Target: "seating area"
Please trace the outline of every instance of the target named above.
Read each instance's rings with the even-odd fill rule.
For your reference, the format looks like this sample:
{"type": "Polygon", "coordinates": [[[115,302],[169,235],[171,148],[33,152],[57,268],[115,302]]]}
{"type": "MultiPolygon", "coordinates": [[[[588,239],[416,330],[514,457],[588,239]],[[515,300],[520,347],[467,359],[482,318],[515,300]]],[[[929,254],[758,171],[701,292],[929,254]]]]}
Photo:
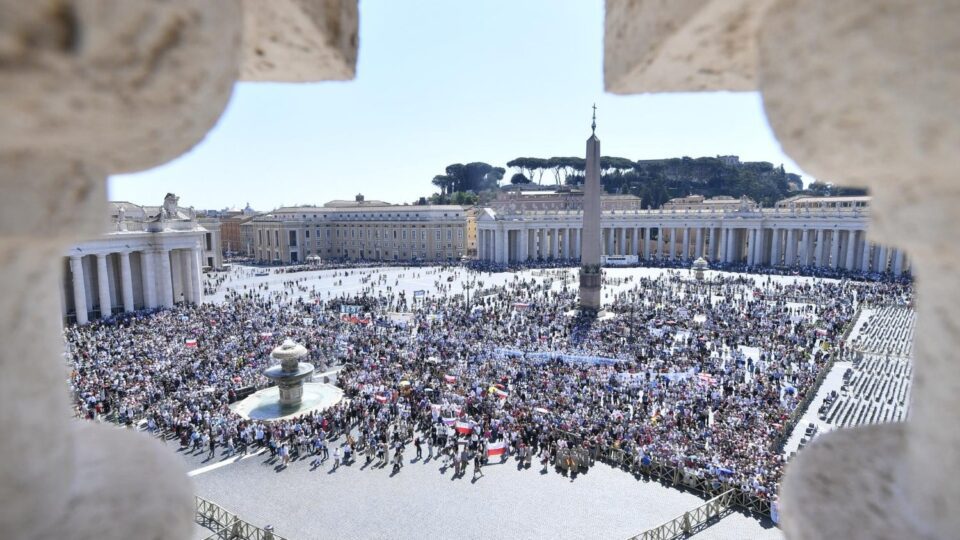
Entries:
{"type": "Polygon", "coordinates": [[[856,335],[851,338],[850,346],[844,353],[845,359],[853,364],[843,375],[843,383],[839,392],[833,391],[826,397],[819,410],[819,420],[838,428],[905,420],[907,416],[913,368],[911,351],[917,314],[912,309],[901,307],[883,307],[872,313],[856,335]]]}

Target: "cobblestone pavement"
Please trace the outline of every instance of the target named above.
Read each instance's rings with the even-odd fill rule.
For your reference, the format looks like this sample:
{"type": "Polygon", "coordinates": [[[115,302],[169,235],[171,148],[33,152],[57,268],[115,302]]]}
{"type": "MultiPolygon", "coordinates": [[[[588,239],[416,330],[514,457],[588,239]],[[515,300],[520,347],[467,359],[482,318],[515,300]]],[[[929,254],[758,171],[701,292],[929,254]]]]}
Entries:
{"type": "MultiPolygon", "coordinates": [[[[543,475],[537,466],[519,472],[513,460],[485,467],[484,476],[473,482],[469,473],[463,478],[453,480],[453,469],[442,469],[436,460],[409,463],[395,476],[390,469],[374,469],[360,461],[332,472],[330,461],[314,469],[308,459],[295,461],[288,469],[279,471],[267,452],[193,477],[198,493],[257,525],[273,524],[277,532],[293,540],[328,538],[399,539],[468,538],[601,538],[624,539],[677,516],[704,502],[698,496],[637,478],[600,463],[573,481],[553,471],[543,475]]],[[[781,539],[779,530],[740,513],[732,513],[695,537],[707,539],[781,539]]]]}

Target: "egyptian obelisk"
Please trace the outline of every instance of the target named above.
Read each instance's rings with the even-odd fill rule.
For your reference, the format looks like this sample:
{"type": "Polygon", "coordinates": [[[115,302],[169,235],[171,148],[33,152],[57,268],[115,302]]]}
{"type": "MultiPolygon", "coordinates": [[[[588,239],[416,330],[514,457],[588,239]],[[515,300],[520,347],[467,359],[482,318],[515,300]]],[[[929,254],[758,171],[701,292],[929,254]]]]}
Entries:
{"type": "Polygon", "coordinates": [[[580,308],[582,312],[597,313],[600,308],[602,275],[600,265],[601,229],[601,197],[602,189],[600,181],[600,140],[595,136],[596,120],[596,105],[593,109],[592,133],[586,144],[586,164],[583,203],[582,248],[580,275],[580,308]]]}

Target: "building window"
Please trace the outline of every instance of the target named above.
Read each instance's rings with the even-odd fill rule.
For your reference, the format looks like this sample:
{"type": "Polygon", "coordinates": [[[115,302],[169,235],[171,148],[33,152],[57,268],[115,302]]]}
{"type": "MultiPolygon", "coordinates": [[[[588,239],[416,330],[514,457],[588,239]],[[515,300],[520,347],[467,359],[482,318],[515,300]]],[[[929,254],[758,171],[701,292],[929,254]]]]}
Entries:
{"type": "Polygon", "coordinates": [[[305,231],[305,238],[310,238],[310,231],[311,230],[307,229],[305,231]]]}
{"type": "Polygon", "coordinates": [[[447,233],[446,237],[447,241],[452,240],[452,231],[451,229],[447,229],[447,233]]]}
{"type": "Polygon", "coordinates": [[[297,235],[296,231],[288,231],[289,245],[291,247],[296,247],[297,245],[297,235]]]}
{"type": "Polygon", "coordinates": [[[436,231],[435,229],[435,240],[440,241],[441,239],[441,232],[438,228],[436,231]]]}
{"type": "MultiPolygon", "coordinates": [[[[277,230],[275,230],[275,238],[274,238],[276,247],[277,246],[278,248],[280,244],[279,239],[279,231],[277,230]]],[[[279,259],[279,254],[278,257],[279,259]]]]}
{"type": "Polygon", "coordinates": [[[258,230],[258,246],[262,246],[263,244],[263,232],[262,230],[258,230]]]}

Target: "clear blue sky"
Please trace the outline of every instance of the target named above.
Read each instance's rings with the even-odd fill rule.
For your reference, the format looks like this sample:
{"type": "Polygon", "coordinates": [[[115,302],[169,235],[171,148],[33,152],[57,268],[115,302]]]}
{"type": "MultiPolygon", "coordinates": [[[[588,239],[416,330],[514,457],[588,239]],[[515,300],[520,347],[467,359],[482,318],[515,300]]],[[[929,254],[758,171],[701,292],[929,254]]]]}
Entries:
{"type": "Polygon", "coordinates": [[[392,0],[360,1],[360,50],[355,81],[293,85],[252,83],[238,84],[226,112],[204,141],[179,159],[147,172],[110,178],[110,199],[158,205],[167,191],[180,195],[182,205],[211,210],[250,203],[259,211],[290,204],[317,204],[362,193],[368,198],[404,203],[435,191],[430,180],[450,163],[483,161],[498,167],[517,157],[583,156],[589,131],[591,104],[598,103],[598,128],[603,154],[634,159],[735,154],[746,160],[783,163],[788,171],[802,173],[781,151],[765,120],[759,94],[731,93],[616,96],[602,91],[603,0],[492,0],[481,2],[438,0],[403,2],[392,0]]]}

